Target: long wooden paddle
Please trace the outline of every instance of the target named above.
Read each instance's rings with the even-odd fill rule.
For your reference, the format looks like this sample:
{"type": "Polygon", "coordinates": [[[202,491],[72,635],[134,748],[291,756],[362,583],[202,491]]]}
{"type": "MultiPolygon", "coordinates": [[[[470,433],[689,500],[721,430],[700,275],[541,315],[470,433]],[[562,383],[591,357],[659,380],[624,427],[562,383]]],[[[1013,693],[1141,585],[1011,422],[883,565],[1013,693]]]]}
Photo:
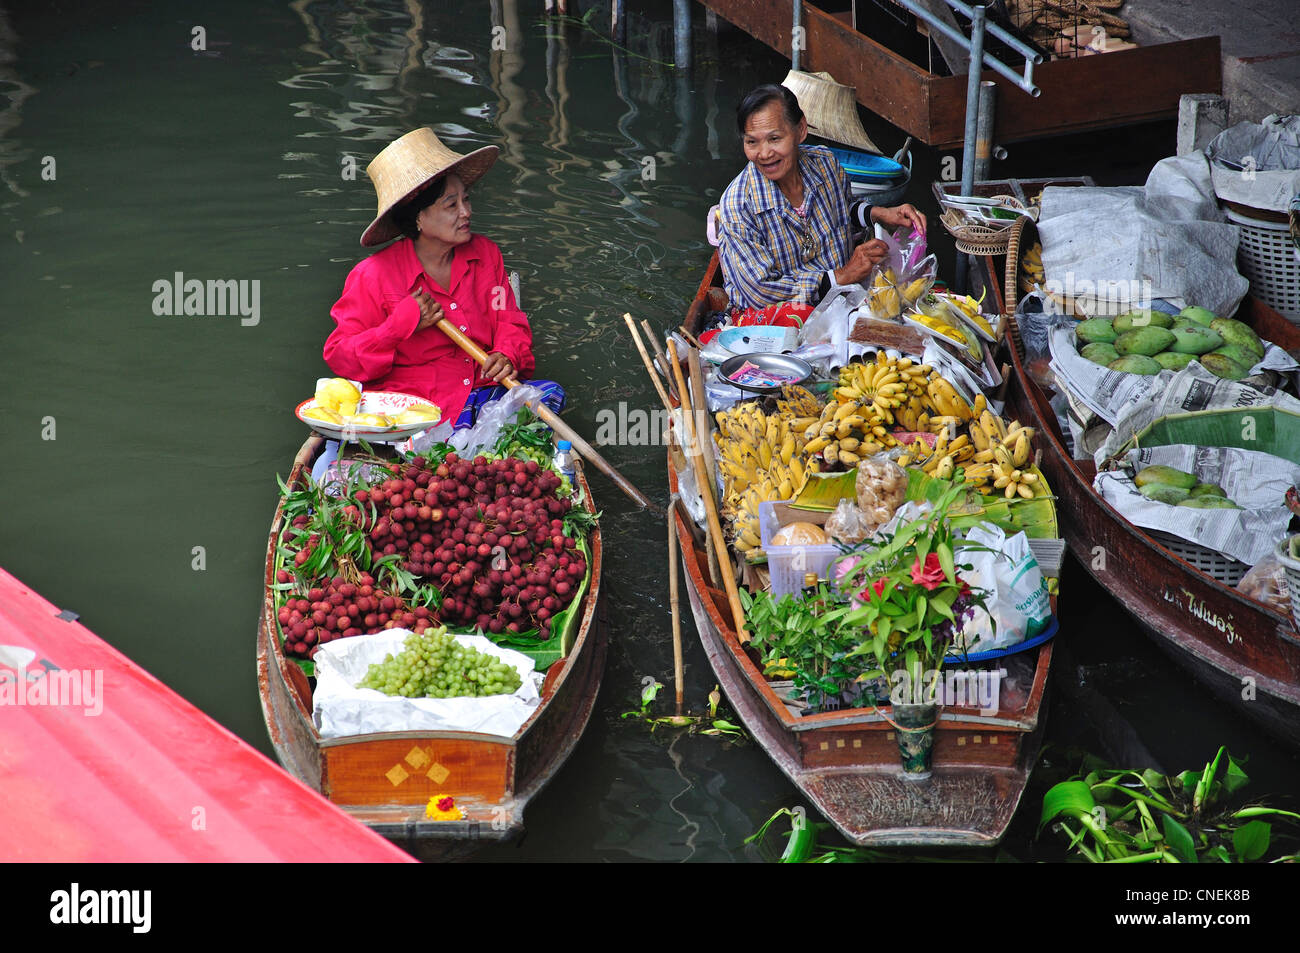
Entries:
{"type": "MultiPolygon", "coordinates": [[[[569,441],[574,448],[612,480],[627,496],[641,507],[661,512],[661,508],[654,504],[557,415],[539,401],[531,401],[527,405],[537,416],[558,434],[569,441]]],[[[474,342],[444,317],[437,322],[437,327],[441,330],[481,366],[487,362],[488,355],[474,342]]],[[[519,386],[519,382],[511,375],[501,383],[509,389],[519,386]]]]}

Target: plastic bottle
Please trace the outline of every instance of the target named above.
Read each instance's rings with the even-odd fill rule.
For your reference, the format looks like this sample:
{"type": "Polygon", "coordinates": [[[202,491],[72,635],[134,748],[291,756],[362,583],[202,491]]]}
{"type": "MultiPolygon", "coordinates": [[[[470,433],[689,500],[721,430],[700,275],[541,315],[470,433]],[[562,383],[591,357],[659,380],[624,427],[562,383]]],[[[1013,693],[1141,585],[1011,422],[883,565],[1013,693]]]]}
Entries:
{"type": "Polygon", "coordinates": [[[575,472],[574,455],[571,448],[571,442],[567,440],[558,440],[556,447],[556,451],[552,461],[553,467],[562,475],[568,478],[570,485],[575,484],[575,472]]]}

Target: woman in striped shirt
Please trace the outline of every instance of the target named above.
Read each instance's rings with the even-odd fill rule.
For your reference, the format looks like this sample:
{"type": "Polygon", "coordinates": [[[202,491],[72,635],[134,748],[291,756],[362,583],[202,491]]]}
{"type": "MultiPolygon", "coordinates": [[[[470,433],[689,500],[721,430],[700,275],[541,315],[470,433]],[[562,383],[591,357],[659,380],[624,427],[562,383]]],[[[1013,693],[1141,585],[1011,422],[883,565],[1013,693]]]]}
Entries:
{"type": "Polygon", "coordinates": [[[853,247],[852,230],[876,223],[892,227],[908,225],[924,233],[926,219],[909,203],[888,209],[853,201],[847,176],[827,147],[801,145],[807,137],[807,122],[794,94],[784,86],[764,85],[750,92],[738,106],[737,119],[749,165],[726,189],[721,199],[718,234],[725,287],[732,308],[759,308],[786,301],[815,303],[834,286],[859,283],[886,254],[886,245],[875,238],[853,247]]]}

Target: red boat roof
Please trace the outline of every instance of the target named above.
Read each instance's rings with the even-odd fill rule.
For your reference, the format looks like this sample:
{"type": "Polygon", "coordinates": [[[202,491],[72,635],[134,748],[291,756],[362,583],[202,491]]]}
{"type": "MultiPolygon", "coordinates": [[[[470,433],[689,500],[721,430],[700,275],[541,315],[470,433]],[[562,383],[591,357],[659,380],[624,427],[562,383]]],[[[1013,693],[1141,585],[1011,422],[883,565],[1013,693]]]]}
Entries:
{"type": "Polygon", "coordinates": [[[0,800],[6,822],[0,826],[0,861],[412,862],[411,857],[301,783],[75,621],[68,621],[54,606],[0,568],[0,800]]]}

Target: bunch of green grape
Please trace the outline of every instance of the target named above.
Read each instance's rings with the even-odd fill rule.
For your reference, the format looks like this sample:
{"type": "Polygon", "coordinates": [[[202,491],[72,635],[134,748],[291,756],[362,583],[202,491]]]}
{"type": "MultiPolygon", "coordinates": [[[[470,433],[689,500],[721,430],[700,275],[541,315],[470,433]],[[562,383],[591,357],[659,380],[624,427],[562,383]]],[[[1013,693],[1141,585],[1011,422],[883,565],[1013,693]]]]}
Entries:
{"type": "Polygon", "coordinates": [[[392,696],[446,698],[483,696],[513,693],[521,686],[521,679],[517,670],[497,657],[461,644],[442,626],[406,637],[404,650],[396,656],[388,654],[382,663],[373,663],[357,688],[370,688],[392,696]]]}

